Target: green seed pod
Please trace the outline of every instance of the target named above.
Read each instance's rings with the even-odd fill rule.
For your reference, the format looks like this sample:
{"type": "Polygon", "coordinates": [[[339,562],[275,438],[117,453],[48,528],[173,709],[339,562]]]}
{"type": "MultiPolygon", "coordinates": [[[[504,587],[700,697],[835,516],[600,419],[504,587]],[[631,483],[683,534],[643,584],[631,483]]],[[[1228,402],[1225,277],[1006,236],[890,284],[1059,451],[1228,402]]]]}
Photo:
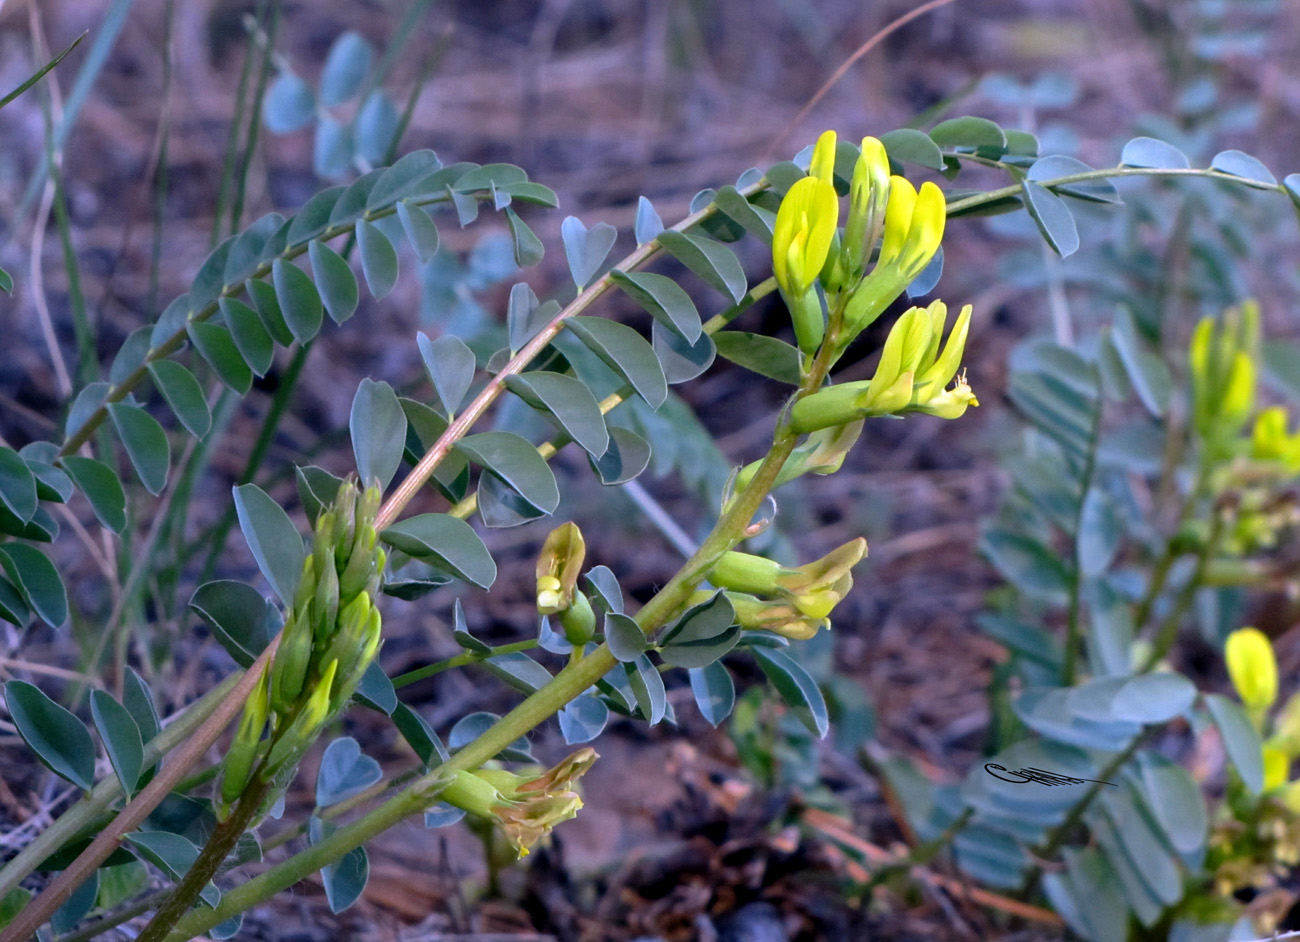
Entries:
{"type": "Polygon", "coordinates": [[[303,690],[312,658],[313,631],[307,619],[308,614],[304,611],[285,626],[282,640],[271,670],[270,679],[270,700],[272,709],[280,716],[287,715],[296,703],[303,690]]]}
{"type": "Polygon", "coordinates": [[[589,601],[582,591],[575,589],[570,606],[559,613],[559,618],[566,639],[571,643],[578,646],[584,645],[594,638],[596,619],[589,601]]]}

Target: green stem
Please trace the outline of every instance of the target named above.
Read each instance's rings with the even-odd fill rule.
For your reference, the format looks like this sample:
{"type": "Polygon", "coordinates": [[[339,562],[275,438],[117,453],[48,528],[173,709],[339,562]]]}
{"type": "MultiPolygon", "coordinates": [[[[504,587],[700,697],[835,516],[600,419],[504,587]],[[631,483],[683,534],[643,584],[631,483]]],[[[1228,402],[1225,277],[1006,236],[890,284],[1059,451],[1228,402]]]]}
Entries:
{"type": "MultiPolygon", "coordinates": [[[[545,721],[598,681],[618,663],[604,643],[587,656],[570,662],[549,683],[537,690],[464,749],[367,814],[281,864],[228,892],[214,910],[194,910],[177,923],[167,942],[179,942],[199,934],[301,880],[433,802],[451,774],[457,771],[472,771],[545,721]]],[[[650,636],[686,603],[721,555],[738,543],[800,437],[789,429],[783,412],[771,449],[748,484],[737,496],[690,559],[636,615],[637,624],[650,636]]],[[[800,398],[820,388],[834,360],[835,337],[828,335],[794,398],[800,398]]],[[[389,502],[390,521],[406,502],[395,493],[389,502]]],[[[557,330],[564,312],[551,323],[557,330]]],[[[526,346],[510,364],[523,358],[526,346]]],[[[528,354],[530,359],[544,343],[528,354]]],[[[437,465],[431,461],[428,473],[437,465]]]]}
{"type": "Polygon", "coordinates": [[[217,825],[199,855],[181,880],[137,938],[136,942],[160,942],[189,908],[218,870],[251,823],[270,788],[270,784],[256,777],[238,801],[230,816],[217,825]]]}
{"type": "Polygon", "coordinates": [[[408,672],[393,678],[392,682],[395,688],[400,688],[438,674],[444,671],[480,662],[496,656],[531,650],[538,646],[537,639],[532,639],[493,647],[487,652],[466,651],[460,654],[408,672]]]}
{"type": "MultiPolygon", "coordinates": [[[[1167,169],[1118,166],[1118,167],[1094,170],[1034,182],[1049,188],[1075,183],[1116,178],[1142,176],[1193,177],[1219,180],[1256,189],[1284,192],[1280,185],[1261,182],[1211,169],[1167,169]]],[[[951,216],[966,212],[977,207],[1020,195],[1022,190],[1021,184],[1012,185],[973,195],[947,204],[947,215],[951,216]]]]}
{"type": "Polygon", "coordinates": [[[120,844],[125,835],[138,827],[196,763],[236,715],[273,657],[278,646],[278,638],[271,641],[247,672],[233,676],[233,682],[225,696],[217,698],[210,713],[178,748],[171,762],[163,766],[153,780],[124,807],[77,858],[41,891],[0,934],[0,942],[24,942],[35,934],[39,928],[103,862],[120,844]]]}
{"type": "Polygon", "coordinates": [[[1062,685],[1068,687],[1074,684],[1081,632],[1081,597],[1082,583],[1080,545],[1080,534],[1083,524],[1083,514],[1095,470],[1102,411],[1102,394],[1098,386],[1081,482],[1080,499],[1074,522],[1074,537],[1072,550],[1073,564],[1069,581],[1069,593],[1066,637],[1062,673],[1062,685]]]}
{"type": "MultiPolygon", "coordinates": [[[[1130,743],[1110,760],[1098,773],[1098,780],[1091,782],[1083,796],[1072,806],[1064,819],[1048,835],[1047,839],[1040,847],[1035,849],[1032,858],[1048,860],[1058,851],[1102,787],[1109,787],[1106,783],[1135,753],[1142,739],[1141,733],[1135,733],[1130,743]]],[[[1021,886],[1021,896],[1027,894],[1033,887],[1041,872],[1041,866],[1035,865],[1030,869],[1021,886]]]]}

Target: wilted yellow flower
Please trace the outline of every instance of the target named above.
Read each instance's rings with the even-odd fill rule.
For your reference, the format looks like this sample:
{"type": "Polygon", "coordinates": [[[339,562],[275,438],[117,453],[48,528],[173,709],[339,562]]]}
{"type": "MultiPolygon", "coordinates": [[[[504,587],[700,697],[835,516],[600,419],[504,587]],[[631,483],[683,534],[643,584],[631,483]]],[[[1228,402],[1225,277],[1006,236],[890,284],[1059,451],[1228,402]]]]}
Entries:
{"type": "Polygon", "coordinates": [[[598,756],[592,747],[583,747],[540,775],[526,775],[499,769],[481,769],[476,772],[460,771],[438,796],[441,800],[498,824],[522,857],[557,824],[575,817],[584,804],[576,789],[576,782],[594,763],[598,756]]]}

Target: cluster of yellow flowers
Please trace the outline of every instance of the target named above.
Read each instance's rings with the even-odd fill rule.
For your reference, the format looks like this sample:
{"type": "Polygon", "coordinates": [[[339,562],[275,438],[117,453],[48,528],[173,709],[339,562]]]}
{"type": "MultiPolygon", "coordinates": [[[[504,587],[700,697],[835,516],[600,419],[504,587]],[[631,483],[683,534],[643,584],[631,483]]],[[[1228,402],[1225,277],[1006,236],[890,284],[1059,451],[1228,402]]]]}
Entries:
{"type": "MultiPolygon", "coordinates": [[[[839,226],[840,200],[833,181],[837,144],[835,131],[826,131],[815,145],[808,176],[795,182],[781,202],[774,225],[773,265],[776,282],[790,311],[800,352],[810,356],[829,341],[837,354],[880,315],[931,262],[940,246],[947,217],[943,192],[931,182],[923,183],[919,190],[903,177],[890,175],[888,157],[879,139],[864,138],[850,180],[848,217],[841,233],[839,226]]],[[[796,404],[795,431],[804,432],[833,427],[868,416],[918,411],[954,419],[979,402],[958,371],[969,327],[970,306],[963,308],[940,354],[947,309],[941,301],[927,307],[909,309],[891,329],[874,379],[814,393],[796,404]],[[954,389],[945,388],[957,376],[954,389]]]]}

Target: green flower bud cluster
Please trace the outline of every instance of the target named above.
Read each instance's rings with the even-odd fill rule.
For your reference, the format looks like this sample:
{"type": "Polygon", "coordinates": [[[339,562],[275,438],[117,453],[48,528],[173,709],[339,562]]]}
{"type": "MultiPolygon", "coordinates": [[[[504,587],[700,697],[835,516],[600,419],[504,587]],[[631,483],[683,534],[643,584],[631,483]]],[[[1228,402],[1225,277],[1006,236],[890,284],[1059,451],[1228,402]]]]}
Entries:
{"type": "Polygon", "coordinates": [[[286,779],[328,720],[345,706],[381,644],[381,616],[374,602],[387,555],[378,542],[375,521],[382,496],[375,486],[361,492],[351,478],[341,484],[333,504],[317,517],[311,553],[303,561],[302,572],[274,660],[244,707],[243,715],[226,759],[220,791],[223,811],[239,799],[256,774],[264,782],[286,779]]]}

